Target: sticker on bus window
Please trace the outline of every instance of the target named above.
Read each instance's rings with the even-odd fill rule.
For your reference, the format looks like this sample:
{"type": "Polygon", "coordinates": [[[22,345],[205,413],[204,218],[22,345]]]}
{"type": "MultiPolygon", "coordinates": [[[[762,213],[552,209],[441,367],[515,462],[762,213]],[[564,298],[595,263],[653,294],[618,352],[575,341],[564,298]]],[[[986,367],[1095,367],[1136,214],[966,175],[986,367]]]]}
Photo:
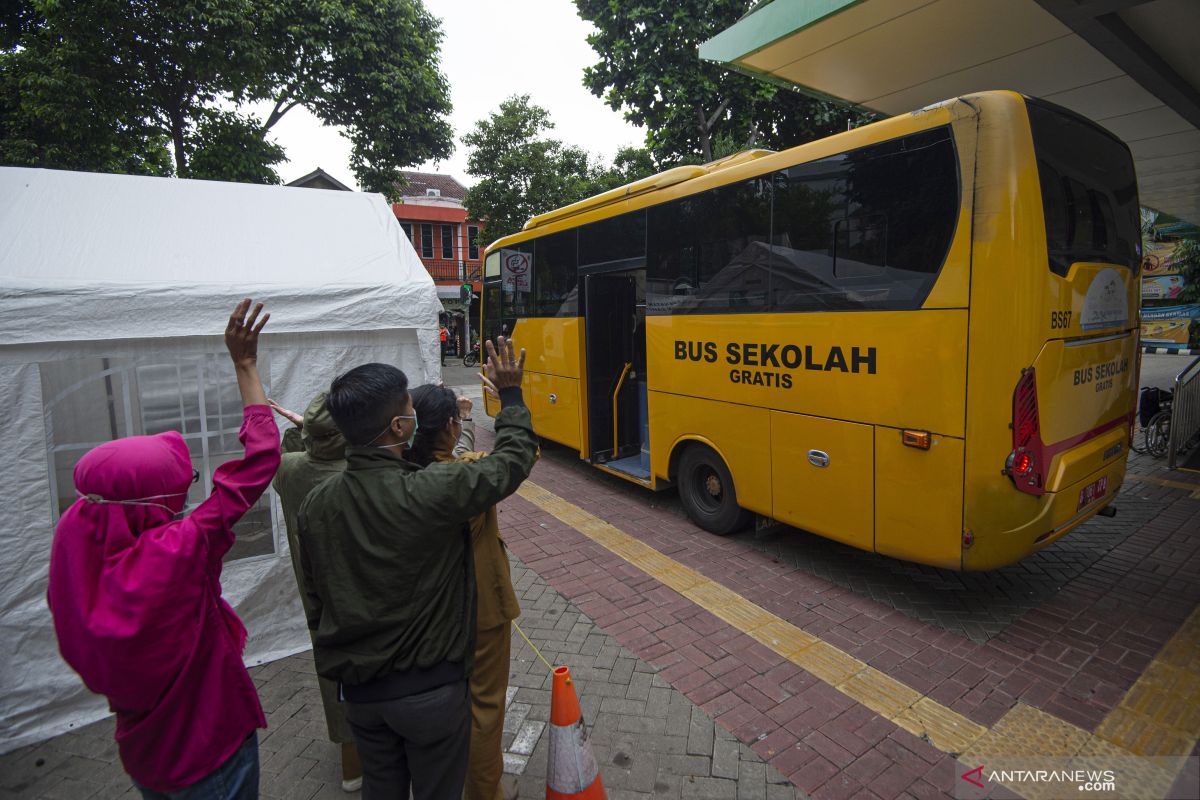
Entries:
{"type": "Polygon", "coordinates": [[[1104,328],[1125,327],[1128,323],[1128,305],[1125,279],[1114,268],[1104,268],[1093,279],[1086,294],[1080,319],[1081,328],[1085,331],[1104,328]]]}
{"type": "Polygon", "coordinates": [[[509,291],[526,292],[530,291],[530,254],[511,250],[501,250],[502,284],[504,290],[509,291]]]}

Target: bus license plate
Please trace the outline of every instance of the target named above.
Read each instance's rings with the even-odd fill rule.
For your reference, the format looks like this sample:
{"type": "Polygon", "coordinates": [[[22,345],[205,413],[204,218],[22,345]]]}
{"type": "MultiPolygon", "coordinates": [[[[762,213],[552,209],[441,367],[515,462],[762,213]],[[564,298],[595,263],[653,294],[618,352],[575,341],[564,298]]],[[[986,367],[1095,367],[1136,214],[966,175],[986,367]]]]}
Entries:
{"type": "Polygon", "coordinates": [[[1107,475],[1097,480],[1080,490],[1077,510],[1081,510],[1086,506],[1106,495],[1107,491],[1107,475]]]}

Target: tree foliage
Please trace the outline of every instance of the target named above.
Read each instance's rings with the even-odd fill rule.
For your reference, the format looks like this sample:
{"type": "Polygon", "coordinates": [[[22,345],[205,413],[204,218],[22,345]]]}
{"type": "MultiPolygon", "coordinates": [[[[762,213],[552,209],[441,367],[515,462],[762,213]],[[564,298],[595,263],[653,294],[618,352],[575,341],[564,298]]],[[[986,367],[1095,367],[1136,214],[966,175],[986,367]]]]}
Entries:
{"type": "Polygon", "coordinates": [[[461,139],[469,149],[466,172],[479,180],[467,193],[466,204],[469,215],[484,222],[479,241],[483,244],[518,231],[530,217],[566,205],[657,171],[648,151],[624,147],[609,166],[580,148],[546,136],[555,127],[547,110],[530,102],[529,95],[512,96],[487,118],[477,122],[475,129],[461,139]]]}
{"type": "Polygon", "coordinates": [[[856,125],[869,117],[840,105],[823,101],[731,71],[722,66],[699,60],[698,46],[735,22],[755,3],[744,0],[574,0],[580,16],[598,29],[587,39],[601,60],[585,70],[584,86],[633,123],[647,128],[647,147],[661,163],[706,161],[754,146],[781,149],[844,130],[848,121],[856,125]]]}
{"type": "Polygon", "coordinates": [[[269,138],[270,129],[292,109],[304,105],[326,124],[345,126],[352,148],[351,169],[364,189],[390,191],[405,167],[451,154],[449,86],[438,69],[439,23],[415,0],[92,0],[34,0],[0,16],[0,157],[4,163],[278,183],[274,168],[284,154],[269,138]],[[264,121],[245,113],[244,104],[265,101],[274,107],[264,121]]]}

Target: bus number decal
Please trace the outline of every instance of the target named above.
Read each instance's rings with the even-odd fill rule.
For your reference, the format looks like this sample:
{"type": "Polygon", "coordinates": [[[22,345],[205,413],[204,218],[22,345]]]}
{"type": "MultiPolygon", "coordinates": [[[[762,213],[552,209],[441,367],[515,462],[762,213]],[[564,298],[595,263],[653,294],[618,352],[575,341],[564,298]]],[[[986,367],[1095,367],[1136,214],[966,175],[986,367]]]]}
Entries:
{"type": "MultiPolygon", "coordinates": [[[[842,372],[876,374],[876,347],[849,347],[849,355],[843,347],[833,346],[826,351],[816,350],[810,345],[729,342],[724,347],[724,362],[733,367],[761,367],[785,370],[838,371],[842,372]]],[[[793,375],[765,370],[731,369],[728,378],[734,383],[789,389],[793,384],[793,375]]],[[[674,345],[674,358],[680,361],[715,363],[720,355],[716,342],[675,340],[674,345]]]]}
{"type": "Polygon", "coordinates": [[[1065,329],[1071,326],[1072,311],[1067,311],[1052,311],[1050,320],[1051,324],[1051,329],[1065,329]]]}

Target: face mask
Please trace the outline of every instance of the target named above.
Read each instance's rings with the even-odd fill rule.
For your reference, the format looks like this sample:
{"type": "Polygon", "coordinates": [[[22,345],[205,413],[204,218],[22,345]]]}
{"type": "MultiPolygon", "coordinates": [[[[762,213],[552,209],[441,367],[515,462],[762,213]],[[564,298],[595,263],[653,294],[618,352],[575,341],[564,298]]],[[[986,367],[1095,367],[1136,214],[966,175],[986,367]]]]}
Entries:
{"type": "Polygon", "coordinates": [[[151,506],[169,512],[173,519],[180,519],[193,509],[185,505],[183,511],[174,511],[165,503],[154,503],[159,499],[186,497],[187,492],[176,492],[172,494],[152,494],[147,497],[128,500],[107,500],[96,494],[85,494],[76,489],[76,494],[88,502],[98,505],[131,506],[151,506]]]}
{"type": "MultiPolygon", "coordinates": [[[[127,500],[108,500],[97,494],[85,494],[76,489],[76,493],[80,498],[95,504],[136,505],[161,508],[171,513],[173,520],[180,520],[193,510],[194,506],[185,503],[184,508],[177,512],[173,511],[171,507],[163,503],[153,501],[179,496],[187,496],[188,492],[174,493],[155,495],[127,500]]],[[[200,475],[198,470],[193,469],[193,484],[198,483],[200,475]]]]}
{"type": "MultiPolygon", "coordinates": [[[[376,445],[377,448],[385,449],[398,447],[407,448],[411,448],[415,438],[419,425],[416,415],[397,415],[392,419],[411,419],[414,423],[413,431],[407,441],[400,443],[385,445],[376,445]]],[[[375,437],[366,444],[370,446],[381,437],[385,435],[391,428],[391,421],[388,426],[375,437]]]]}

